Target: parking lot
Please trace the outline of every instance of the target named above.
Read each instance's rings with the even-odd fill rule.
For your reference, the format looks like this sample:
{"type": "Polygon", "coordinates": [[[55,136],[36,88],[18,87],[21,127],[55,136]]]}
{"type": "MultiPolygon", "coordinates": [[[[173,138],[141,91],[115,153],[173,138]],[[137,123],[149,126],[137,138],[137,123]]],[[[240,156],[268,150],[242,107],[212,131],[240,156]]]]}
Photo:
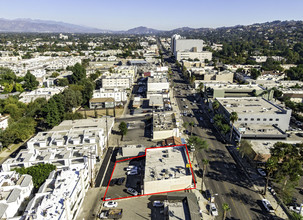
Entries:
{"type": "Polygon", "coordinates": [[[141,194],[144,175],[144,171],[145,157],[140,157],[142,158],[137,158],[120,162],[117,162],[112,177],[112,179],[116,179],[120,178],[125,177],[125,181],[120,185],[116,184],[112,185],[112,183],[108,188],[108,190],[106,196],[108,198],[114,199],[115,198],[121,198],[133,196],[126,191],[127,188],[132,188],[136,190],[139,194],[141,194]],[[126,168],[130,165],[138,167],[138,174],[136,175],[126,175],[127,171],[126,168]]]}

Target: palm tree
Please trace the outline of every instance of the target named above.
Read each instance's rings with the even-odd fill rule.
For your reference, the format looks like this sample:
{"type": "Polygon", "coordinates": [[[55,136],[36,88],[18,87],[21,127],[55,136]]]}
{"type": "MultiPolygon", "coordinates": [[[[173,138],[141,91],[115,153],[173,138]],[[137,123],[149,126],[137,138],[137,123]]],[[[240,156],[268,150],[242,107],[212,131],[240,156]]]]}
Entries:
{"type": "Polygon", "coordinates": [[[191,128],[191,137],[192,135],[192,131],[195,124],[194,122],[190,122],[189,125],[191,128]]]}
{"type": "Polygon", "coordinates": [[[233,127],[234,122],[238,120],[238,116],[236,112],[231,112],[230,118],[231,126],[230,143],[232,139],[233,127]]]}
{"type": "Polygon", "coordinates": [[[216,100],[212,103],[213,110],[214,109],[216,112],[220,106],[219,102],[216,100]]]}
{"type": "Polygon", "coordinates": [[[276,160],[272,157],[273,158],[269,158],[266,163],[265,167],[266,173],[267,171],[266,180],[266,184],[264,190],[264,195],[266,195],[267,190],[269,182],[269,178],[272,174],[277,168],[277,160],[276,160]]]}
{"type": "Polygon", "coordinates": [[[204,183],[206,172],[207,165],[209,164],[209,160],[205,159],[202,160],[203,164],[203,167],[202,180],[201,190],[203,191],[204,187],[204,183]]]}
{"type": "MultiPolygon", "coordinates": [[[[187,145],[190,146],[190,147],[195,149],[195,153],[197,151],[204,150],[208,149],[208,144],[206,140],[202,140],[200,137],[196,136],[191,136],[191,137],[187,139],[187,145]]],[[[191,163],[194,163],[194,159],[193,162],[191,163]]],[[[195,158],[194,156],[193,158],[195,158]]]]}
{"type": "Polygon", "coordinates": [[[181,125],[187,130],[188,125],[189,126],[188,122],[185,122],[181,125]]]}
{"type": "Polygon", "coordinates": [[[227,203],[224,203],[222,206],[224,212],[223,215],[223,220],[227,219],[226,218],[227,212],[231,210],[231,209],[227,203]]]}
{"type": "Polygon", "coordinates": [[[202,93],[204,88],[204,84],[201,82],[200,84],[199,82],[198,89],[199,87],[199,92],[202,93]]]}

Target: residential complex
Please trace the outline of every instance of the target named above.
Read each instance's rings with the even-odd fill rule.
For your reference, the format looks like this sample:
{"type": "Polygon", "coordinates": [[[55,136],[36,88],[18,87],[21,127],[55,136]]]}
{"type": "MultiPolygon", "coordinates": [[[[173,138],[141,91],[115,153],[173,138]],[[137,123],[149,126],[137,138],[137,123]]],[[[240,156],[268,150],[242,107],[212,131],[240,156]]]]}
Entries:
{"type": "Polygon", "coordinates": [[[19,151],[15,158],[9,158],[2,164],[2,168],[5,172],[17,167],[28,167],[36,165],[40,163],[50,163],[56,165],[58,169],[69,167],[79,164],[89,164],[90,169],[94,168],[96,161],[96,157],[102,155],[106,145],[106,142],[114,124],[114,119],[110,117],[104,117],[97,119],[85,119],[72,121],[70,120],[63,121],[59,126],[54,127],[51,131],[45,132],[41,132],[27,142],[27,149],[19,151]]]}
{"type": "Polygon", "coordinates": [[[89,187],[88,168],[87,166],[79,166],[72,169],[66,169],[58,171],[52,171],[39,190],[31,200],[28,204],[25,210],[24,215],[25,219],[59,219],[70,220],[75,219],[80,211],[80,208],[84,200],[85,193],[86,193],[89,187]]]}
{"type": "MultiPolygon", "coordinates": [[[[20,211],[23,211],[21,206],[25,204],[25,200],[29,198],[34,188],[32,178],[30,175],[24,174],[26,175],[21,175],[14,171],[8,172],[0,172],[0,219],[13,219],[13,217],[18,216],[20,211]]],[[[19,216],[18,220],[21,217],[19,216]]]]}

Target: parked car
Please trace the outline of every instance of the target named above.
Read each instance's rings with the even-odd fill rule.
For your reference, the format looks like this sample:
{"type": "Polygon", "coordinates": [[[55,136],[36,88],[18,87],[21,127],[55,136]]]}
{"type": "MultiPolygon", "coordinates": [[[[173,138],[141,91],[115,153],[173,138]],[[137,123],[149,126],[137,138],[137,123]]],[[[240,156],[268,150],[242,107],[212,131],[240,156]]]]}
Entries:
{"type": "Polygon", "coordinates": [[[137,168],[137,167],[133,165],[129,165],[126,169],[127,171],[136,170],[137,168]]]}
{"type": "Polygon", "coordinates": [[[127,174],[128,175],[137,175],[138,173],[138,171],[136,170],[130,170],[132,171],[128,171],[127,174]]]}
{"type": "Polygon", "coordinates": [[[124,183],[125,179],[125,177],[120,177],[122,178],[119,178],[116,184],[118,185],[122,185],[124,183]]]}
{"type": "Polygon", "coordinates": [[[266,199],[262,199],[262,203],[265,208],[268,212],[274,212],[274,210],[272,206],[268,200],[266,199]]]}
{"type": "Polygon", "coordinates": [[[107,210],[102,211],[101,213],[99,213],[97,217],[101,219],[107,219],[109,215],[109,211],[107,210]]]}
{"type": "Polygon", "coordinates": [[[137,196],[138,194],[138,193],[135,189],[131,188],[127,188],[127,192],[132,195],[137,196]]]}
{"type": "Polygon", "coordinates": [[[112,179],[109,184],[109,186],[113,186],[117,183],[118,179],[112,179]]]}
{"type": "Polygon", "coordinates": [[[110,208],[114,208],[118,206],[118,203],[114,201],[108,201],[104,203],[104,207],[110,208]]]}
{"type": "Polygon", "coordinates": [[[206,190],[205,193],[206,198],[209,202],[211,198],[211,194],[209,190],[206,190]]]}
{"type": "Polygon", "coordinates": [[[266,173],[262,168],[258,168],[257,170],[260,175],[264,177],[266,177],[266,173]]]}
{"type": "Polygon", "coordinates": [[[154,201],[153,204],[154,207],[163,207],[164,205],[164,203],[160,201],[154,201]]]}
{"type": "Polygon", "coordinates": [[[214,216],[218,216],[218,211],[215,205],[215,203],[210,203],[210,213],[214,216]]]}

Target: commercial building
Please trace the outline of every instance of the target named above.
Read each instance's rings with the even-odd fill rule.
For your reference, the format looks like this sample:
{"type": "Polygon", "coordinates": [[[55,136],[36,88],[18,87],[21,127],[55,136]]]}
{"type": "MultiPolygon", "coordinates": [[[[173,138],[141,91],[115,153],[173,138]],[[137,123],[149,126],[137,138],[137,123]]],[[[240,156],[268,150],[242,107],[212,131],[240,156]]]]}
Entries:
{"type": "Polygon", "coordinates": [[[187,51],[178,51],[175,53],[176,58],[178,61],[185,60],[190,60],[188,59],[194,60],[198,59],[200,61],[204,62],[206,60],[210,61],[211,59],[212,61],[212,52],[208,51],[195,52],[187,51]]]}
{"type": "Polygon", "coordinates": [[[184,51],[199,52],[203,51],[203,47],[204,41],[199,39],[188,39],[184,38],[179,35],[176,34],[172,36],[171,43],[171,48],[174,55],[176,56],[178,51],[184,51]]]}
{"type": "Polygon", "coordinates": [[[168,78],[157,78],[149,77],[147,83],[147,91],[150,92],[157,91],[161,91],[161,92],[165,90],[168,91],[169,89],[169,83],[167,79],[168,78]]]}
{"type": "MultiPolygon", "coordinates": [[[[29,198],[34,187],[33,184],[32,177],[26,174],[21,176],[15,171],[8,172],[1,172],[0,175],[0,219],[9,219],[17,216],[20,210],[22,205],[26,198],[29,198]]],[[[21,218],[16,218],[19,219],[21,218]]]]}
{"type": "Polygon", "coordinates": [[[156,140],[162,140],[169,137],[174,136],[179,137],[179,130],[178,126],[179,126],[178,122],[176,118],[176,114],[174,113],[159,113],[155,112],[153,115],[153,139],[156,140]]]}
{"type": "Polygon", "coordinates": [[[58,171],[52,171],[49,176],[46,180],[44,184],[40,187],[38,193],[36,193],[34,198],[31,200],[27,206],[23,217],[26,219],[45,219],[49,220],[53,219],[68,220],[76,219],[79,212],[84,199],[85,194],[89,188],[88,167],[86,166],[79,166],[71,169],[67,169],[58,171]]]}
{"type": "MultiPolygon", "coordinates": [[[[227,83],[210,83],[206,82],[208,83],[203,83],[204,88],[204,94],[206,99],[224,98],[233,97],[245,97],[258,96],[263,93],[265,89],[259,85],[254,84],[248,85],[229,84],[227,83]]],[[[196,83],[194,88],[198,89],[200,85],[196,83]]]]}
{"type": "Polygon", "coordinates": [[[45,132],[40,132],[34,137],[27,142],[27,149],[19,151],[15,158],[8,158],[2,165],[2,169],[5,171],[9,171],[14,168],[19,167],[28,167],[42,163],[48,163],[56,165],[58,169],[61,169],[79,164],[88,164],[91,169],[93,168],[96,162],[96,156],[102,156],[106,141],[110,134],[114,123],[114,118],[110,117],[101,117],[103,118],[94,119],[68,120],[64,121],[58,126],[54,127],[51,131],[45,132]]]}
{"type": "Polygon", "coordinates": [[[146,150],[145,168],[144,179],[144,194],[157,193],[176,190],[180,190],[185,189],[192,188],[193,179],[192,175],[191,170],[188,165],[189,163],[189,159],[187,155],[186,148],[183,144],[182,146],[178,146],[162,148],[150,148],[146,150]]]}
{"type": "Polygon", "coordinates": [[[233,72],[227,70],[223,71],[218,71],[213,69],[199,68],[191,68],[190,70],[190,74],[196,77],[195,84],[197,85],[198,83],[198,86],[200,82],[204,83],[205,82],[222,82],[231,83],[233,82],[234,74],[233,72]]]}
{"type": "Polygon", "coordinates": [[[167,200],[164,201],[164,214],[166,217],[166,219],[173,220],[187,219],[196,220],[201,220],[200,210],[197,199],[194,193],[174,192],[173,193],[169,193],[167,196],[167,200]]]}
{"type": "Polygon", "coordinates": [[[289,126],[291,114],[291,109],[286,109],[271,102],[263,98],[257,97],[247,97],[243,98],[215,98],[221,104],[217,112],[222,113],[228,122],[232,112],[236,112],[238,116],[238,120],[233,124],[236,129],[236,133],[239,137],[254,138],[286,138],[287,135],[285,133],[289,126]]]}

